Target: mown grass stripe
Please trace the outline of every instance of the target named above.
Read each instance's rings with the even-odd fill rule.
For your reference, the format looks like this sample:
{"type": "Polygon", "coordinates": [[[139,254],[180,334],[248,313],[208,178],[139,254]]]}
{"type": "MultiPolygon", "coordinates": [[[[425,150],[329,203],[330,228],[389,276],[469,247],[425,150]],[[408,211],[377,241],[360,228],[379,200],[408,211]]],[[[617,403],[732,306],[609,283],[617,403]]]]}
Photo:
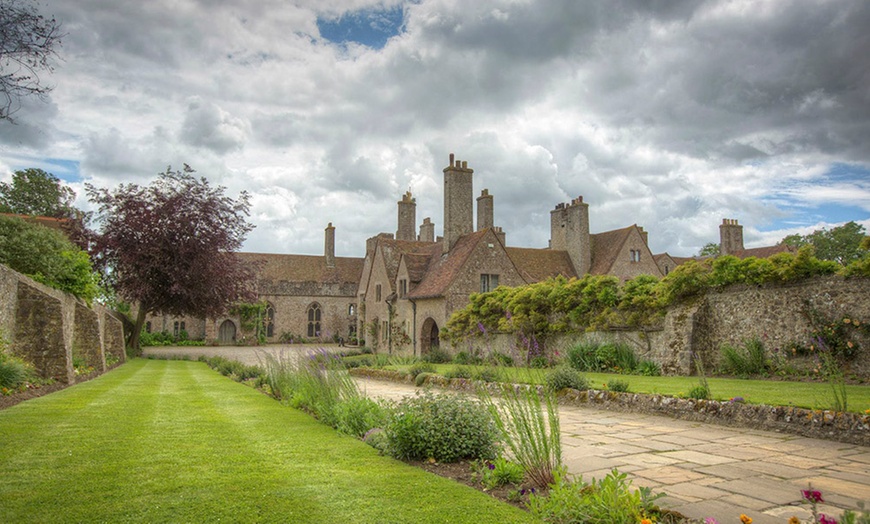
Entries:
{"type": "Polygon", "coordinates": [[[286,407],[256,391],[226,379],[198,362],[135,360],[95,380],[0,411],[0,522],[495,522],[533,522],[532,516],[472,490],[384,457],[356,439],[340,435],[305,414],[286,407]]]}

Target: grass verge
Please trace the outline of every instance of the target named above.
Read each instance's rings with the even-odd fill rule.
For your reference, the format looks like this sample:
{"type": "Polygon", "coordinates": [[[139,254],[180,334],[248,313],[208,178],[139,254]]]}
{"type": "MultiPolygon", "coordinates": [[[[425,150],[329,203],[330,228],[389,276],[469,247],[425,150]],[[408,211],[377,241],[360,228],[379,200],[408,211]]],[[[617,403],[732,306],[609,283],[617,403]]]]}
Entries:
{"type": "Polygon", "coordinates": [[[469,488],[377,454],[375,450],[360,441],[339,434],[305,414],[286,407],[252,389],[218,375],[199,362],[136,359],[92,381],[0,411],[0,522],[396,522],[534,522],[530,515],[469,488]]]}
{"type": "MultiPolygon", "coordinates": [[[[833,404],[831,386],[828,382],[797,382],[774,380],[756,380],[707,377],[713,400],[728,400],[735,397],[741,397],[748,403],[778,406],[792,406],[813,409],[830,409],[833,404]]],[[[684,396],[694,387],[698,385],[698,377],[670,376],[649,376],[629,375],[589,372],[583,372],[582,375],[587,378],[592,389],[606,389],[606,384],[613,380],[620,380],[628,383],[630,391],[634,393],[659,394],[670,396],[684,396]]],[[[499,369],[505,380],[522,383],[530,383],[545,384],[544,376],[548,370],[504,367],[499,369]]],[[[848,399],[848,411],[863,413],[870,408],[870,386],[860,385],[846,385],[845,389],[848,399]]],[[[434,366],[440,375],[460,367],[469,369],[471,374],[483,367],[471,366],[458,366],[454,364],[438,364],[434,366]]],[[[402,366],[388,366],[403,370],[402,366]]]]}

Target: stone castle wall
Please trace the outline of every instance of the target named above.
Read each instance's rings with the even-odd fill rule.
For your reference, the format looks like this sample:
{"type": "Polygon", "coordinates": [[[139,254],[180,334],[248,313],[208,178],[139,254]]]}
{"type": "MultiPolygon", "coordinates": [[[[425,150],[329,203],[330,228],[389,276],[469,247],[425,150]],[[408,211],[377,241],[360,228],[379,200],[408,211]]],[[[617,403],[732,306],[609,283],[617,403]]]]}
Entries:
{"type": "Polygon", "coordinates": [[[105,372],[107,368],[105,355],[109,353],[122,362],[126,359],[122,323],[101,307],[89,308],[72,295],[45,286],[0,264],[0,331],[9,343],[13,354],[33,364],[39,374],[45,378],[52,378],[64,384],[74,383],[76,379],[73,367],[73,358],[80,358],[98,373],[105,372]]]}

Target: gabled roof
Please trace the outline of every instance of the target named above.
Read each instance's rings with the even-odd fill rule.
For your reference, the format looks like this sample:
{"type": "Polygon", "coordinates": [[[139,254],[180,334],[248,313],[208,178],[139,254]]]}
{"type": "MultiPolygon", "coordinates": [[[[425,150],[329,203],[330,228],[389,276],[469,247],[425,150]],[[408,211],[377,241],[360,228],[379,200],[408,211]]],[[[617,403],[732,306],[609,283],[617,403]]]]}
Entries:
{"type": "Polygon", "coordinates": [[[418,286],[408,296],[413,299],[442,297],[459,274],[468,259],[481,240],[490,234],[495,241],[500,243],[490,229],[485,229],[462,236],[447,255],[440,255],[440,249],[432,252],[429,264],[429,269],[418,286]]]}
{"type": "Polygon", "coordinates": [[[403,255],[410,254],[422,255],[426,257],[430,256],[432,251],[436,251],[440,253],[441,249],[440,243],[398,240],[391,238],[382,237],[378,239],[378,247],[376,253],[380,252],[387,272],[389,285],[392,289],[395,285],[399,264],[403,255]]]}
{"type": "Polygon", "coordinates": [[[270,280],[274,282],[282,282],[353,283],[356,287],[360,280],[364,259],[352,257],[335,257],[335,268],[326,267],[326,256],[249,253],[238,253],[239,257],[246,261],[256,264],[258,278],[262,280],[270,280]]]}
{"type": "Polygon", "coordinates": [[[578,276],[567,252],[557,250],[528,248],[506,247],[506,252],[518,270],[521,277],[528,283],[538,282],[560,275],[570,278],[578,276]]]}
{"type": "Polygon", "coordinates": [[[442,249],[440,244],[435,244],[424,252],[414,253],[408,253],[404,255],[405,264],[408,272],[411,283],[419,283],[423,278],[435,253],[440,253],[442,249]]]}
{"type": "Polygon", "coordinates": [[[594,234],[590,235],[592,259],[589,274],[598,275],[608,274],[616,261],[632,231],[637,228],[636,224],[625,228],[594,234]]]}

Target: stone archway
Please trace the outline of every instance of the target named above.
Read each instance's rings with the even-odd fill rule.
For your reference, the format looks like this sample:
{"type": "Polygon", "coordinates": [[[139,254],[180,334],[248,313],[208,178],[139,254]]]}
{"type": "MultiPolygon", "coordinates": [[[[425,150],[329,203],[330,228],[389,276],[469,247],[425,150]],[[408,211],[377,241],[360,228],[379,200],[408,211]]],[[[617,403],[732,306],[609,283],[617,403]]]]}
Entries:
{"type": "Polygon", "coordinates": [[[437,349],[440,345],[439,328],[436,322],[430,317],[423,322],[420,338],[421,355],[427,355],[433,348],[437,349]]]}
{"type": "Polygon", "coordinates": [[[219,328],[218,339],[219,343],[231,343],[235,342],[236,338],[236,327],[234,322],[228,319],[223,321],[219,328]]]}

